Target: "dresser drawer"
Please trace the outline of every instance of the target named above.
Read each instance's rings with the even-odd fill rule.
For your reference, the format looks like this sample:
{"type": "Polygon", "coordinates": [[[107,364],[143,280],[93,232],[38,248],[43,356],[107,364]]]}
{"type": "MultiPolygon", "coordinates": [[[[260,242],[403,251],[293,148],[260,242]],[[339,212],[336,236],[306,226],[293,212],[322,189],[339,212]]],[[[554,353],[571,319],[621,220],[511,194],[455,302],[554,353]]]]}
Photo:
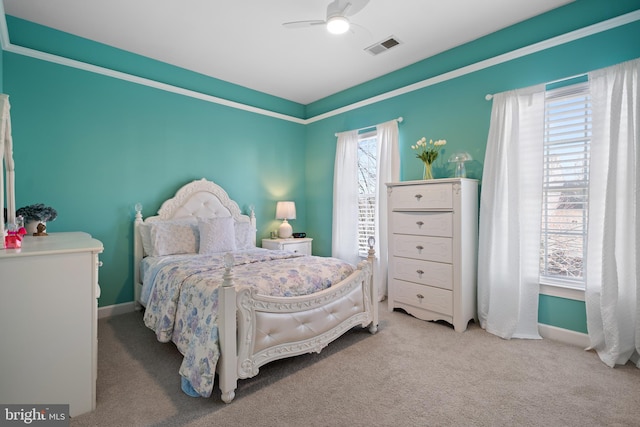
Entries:
{"type": "Polygon", "coordinates": [[[400,186],[394,187],[390,196],[391,206],[394,211],[405,209],[452,209],[453,205],[452,185],[448,183],[434,184],[410,186],[400,186]]]}
{"type": "Polygon", "coordinates": [[[453,302],[452,291],[398,280],[393,280],[394,300],[400,303],[406,304],[426,310],[437,312],[449,316],[453,316],[453,302]]]}
{"type": "Polygon", "coordinates": [[[422,235],[429,236],[452,237],[453,225],[453,213],[449,212],[416,212],[398,211],[392,213],[392,224],[394,233],[422,235]]]}
{"type": "Polygon", "coordinates": [[[309,246],[311,246],[307,243],[291,243],[293,244],[289,244],[283,245],[282,250],[284,250],[290,252],[308,255],[310,255],[309,246]]]}
{"type": "Polygon", "coordinates": [[[297,239],[293,239],[262,239],[262,247],[266,249],[275,250],[282,250],[284,251],[307,255],[312,255],[312,238],[301,238],[297,239]]]}
{"type": "Polygon", "coordinates": [[[437,262],[452,263],[452,239],[447,237],[418,236],[398,234],[392,236],[394,247],[394,254],[397,256],[437,262]]]}
{"type": "Polygon", "coordinates": [[[452,289],[453,273],[453,266],[449,264],[426,261],[398,257],[394,256],[392,259],[393,264],[394,278],[445,289],[452,289]]]}

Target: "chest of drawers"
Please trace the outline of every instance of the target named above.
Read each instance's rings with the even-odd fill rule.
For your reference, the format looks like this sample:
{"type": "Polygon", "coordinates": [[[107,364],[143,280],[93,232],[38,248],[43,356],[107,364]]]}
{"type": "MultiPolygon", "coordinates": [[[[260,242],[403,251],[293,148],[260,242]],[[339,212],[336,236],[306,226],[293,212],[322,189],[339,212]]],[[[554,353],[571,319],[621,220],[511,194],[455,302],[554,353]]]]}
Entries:
{"type": "Polygon", "coordinates": [[[69,404],[69,416],[74,417],[93,410],[96,405],[97,351],[97,301],[100,291],[98,280],[99,255],[103,250],[103,244],[84,232],[50,233],[45,237],[25,236],[21,249],[0,250],[0,325],[0,391],[0,401],[4,404],[69,404]]]}
{"type": "Polygon", "coordinates": [[[466,330],[468,322],[476,317],[476,291],[478,212],[478,181],[470,179],[456,178],[425,181],[411,181],[388,184],[389,233],[388,306],[390,310],[399,308],[416,317],[425,320],[443,320],[451,323],[458,332],[466,330]]]}

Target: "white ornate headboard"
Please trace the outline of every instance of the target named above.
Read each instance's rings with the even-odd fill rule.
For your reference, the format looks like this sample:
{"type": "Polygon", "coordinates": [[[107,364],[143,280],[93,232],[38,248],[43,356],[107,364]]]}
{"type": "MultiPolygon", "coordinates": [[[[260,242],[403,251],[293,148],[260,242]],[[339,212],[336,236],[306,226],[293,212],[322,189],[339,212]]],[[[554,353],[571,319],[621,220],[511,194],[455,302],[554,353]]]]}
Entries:
{"type": "MultiPolygon", "coordinates": [[[[256,228],[256,218],[252,209],[250,216],[242,214],[238,204],[230,199],[226,191],[215,183],[202,178],[201,180],[195,180],[181,187],[173,197],[163,202],[156,216],[147,217],[144,222],[192,217],[196,218],[233,217],[236,222],[249,222],[256,228]]],[[[140,279],[139,267],[141,260],[145,256],[139,226],[143,221],[141,210],[141,206],[137,205],[134,223],[134,298],[137,305],[142,287],[140,279]]],[[[253,244],[257,243],[253,235],[253,244]]]]}

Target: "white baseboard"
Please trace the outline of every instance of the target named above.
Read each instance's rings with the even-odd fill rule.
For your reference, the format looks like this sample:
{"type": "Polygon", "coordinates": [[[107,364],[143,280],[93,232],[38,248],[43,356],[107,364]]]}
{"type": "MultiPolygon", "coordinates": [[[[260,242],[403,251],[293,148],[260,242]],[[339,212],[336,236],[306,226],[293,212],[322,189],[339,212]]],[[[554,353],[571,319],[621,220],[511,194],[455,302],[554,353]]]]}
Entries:
{"type": "Polygon", "coordinates": [[[557,341],[572,345],[578,346],[582,348],[587,348],[591,344],[587,334],[582,333],[553,326],[539,323],[538,325],[539,333],[543,338],[557,341]]]}
{"type": "MultiPolygon", "coordinates": [[[[557,341],[572,345],[578,346],[582,348],[587,348],[590,344],[590,342],[587,334],[577,332],[549,325],[539,323],[538,325],[539,333],[543,338],[557,341]]],[[[98,319],[119,315],[135,311],[135,305],[133,301],[125,303],[101,307],[98,310],[98,319]]]]}
{"type": "Polygon", "coordinates": [[[133,301],[125,303],[107,306],[98,308],[98,319],[114,316],[131,312],[135,311],[135,305],[133,301]]]}

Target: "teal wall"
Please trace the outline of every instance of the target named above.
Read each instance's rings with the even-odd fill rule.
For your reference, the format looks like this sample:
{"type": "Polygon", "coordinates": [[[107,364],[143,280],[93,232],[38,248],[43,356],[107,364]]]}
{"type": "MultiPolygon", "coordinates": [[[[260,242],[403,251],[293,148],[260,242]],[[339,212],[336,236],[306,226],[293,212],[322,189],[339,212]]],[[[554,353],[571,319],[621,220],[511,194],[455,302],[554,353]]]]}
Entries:
{"type": "MultiPolygon", "coordinates": [[[[401,181],[421,179],[422,166],[409,147],[424,135],[428,139],[447,139],[447,144],[434,169],[436,177],[453,176],[452,168],[444,161],[453,151],[464,150],[472,154],[474,161],[466,165],[469,178],[481,179],[492,103],[485,100],[485,95],[560,79],[640,57],[640,21],[498,65],[429,87],[332,117],[307,126],[307,219],[309,235],[314,236],[314,252],[329,256],[331,249],[332,188],[335,151],[335,132],[365,127],[401,116],[405,119],[400,125],[401,181]]],[[[523,46],[513,40],[541,41],[529,21],[472,43],[426,60],[411,67],[378,79],[377,83],[387,91],[435,76],[432,69],[441,74],[489,57],[481,53],[500,54],[523,46]],[[422,78],[404,76],[423,69],[422,78]],[[403,84],[396,86],[398,74],[403,84]]],[[[567,25],[568,31],[576,29],[575,22],[589,24],[640,8],[640,2],[579,1],[564,8],[533,20],[546,37],[563,33],[556,28],[567,25]]],[[[541,295],[539,307],[539,322],[580,332],[586,332],[586,319],[584,302],[541,295]]],[[[370,82],[359,87],[307,106],[308,111],[318,114],[334,109],[342,102],[349,104],[367,98],[360,94],[364,87],[374,84],[370,82]]],[[[367,92],[371,96],[380,94],[367,92]]]]}
{"type": "Polygon", "coordinates": [[[305,157],[305,129],[302,125],[235,109],[84,71],[6,52],[3,70],[5,92],[10,94],[16,169],[16,205],[21,206],[41,202],[57,208],[59,218],[48,224],[48,231],[85,230],[104,243],[100,281],[102,292],[98,305],[106,306],[132,300],[132,224],[135,202],[142,202],[144,216],[155,214],[162,201],[170,197],[182,184],[205,177],[220,184],[246,213],[250,204],[255,205],[258,222],[258,237],[266,237],[275,226],[275,201],[285,199],[297,200],[298,217],[293,226],[305,229],[304,165],[299,161],[305,157]]]}
{"type": "Polygon", "coordinates": [[[583,301],[572,300],[546,295],[540,295],[539,303],[538,320],[539,323],[545,324],[582,333],[587,333],[586,307],[583,301]]]}
{"type": "MultiPolygon", "coordinates": [[[[4,93],[10,94],[15,145],[17,206],[44,201],[59,210],[59,218],[48,226],[51,231],[86,230],[104,243],[100,307],[131,301],[133,268],[131,260],[133,205],[142,201],[145,215],[150,215],[185,182],[205,177],[222,185],[245,212],[249,204],[255,204],[260,238],[278,225],[274,218],[275,201],[285,198],[297,201],[298,217],[292,226],[314,238],[314,255],[330,255],[335,132],[374,125],[401,116],[405,119],[400,126],[401,180],[419,179],[422,167],[408,147],[422,136],[449,141],[435,168],[436,177],[451,176],[452,170],[444,160],[455,150],[468,150],[475,160],[466,166],[470,177],[481,179],[491,108],[484,95],[558,79],[640,57],[640,21],[620,27],[306,125],[239,110],[4,51],[1,72],[4,93]]],[[[307,106],[303,106],[16,19],[7,17],[12,43],[106,67],[296,117],[310,117],[558,35],[640,8],[640,1],[579,0],[574,3],[307,106]]],[[[560,298],[540,296],[540,322],[581,332],[585,331],[584,303],[560,298]]]]}

